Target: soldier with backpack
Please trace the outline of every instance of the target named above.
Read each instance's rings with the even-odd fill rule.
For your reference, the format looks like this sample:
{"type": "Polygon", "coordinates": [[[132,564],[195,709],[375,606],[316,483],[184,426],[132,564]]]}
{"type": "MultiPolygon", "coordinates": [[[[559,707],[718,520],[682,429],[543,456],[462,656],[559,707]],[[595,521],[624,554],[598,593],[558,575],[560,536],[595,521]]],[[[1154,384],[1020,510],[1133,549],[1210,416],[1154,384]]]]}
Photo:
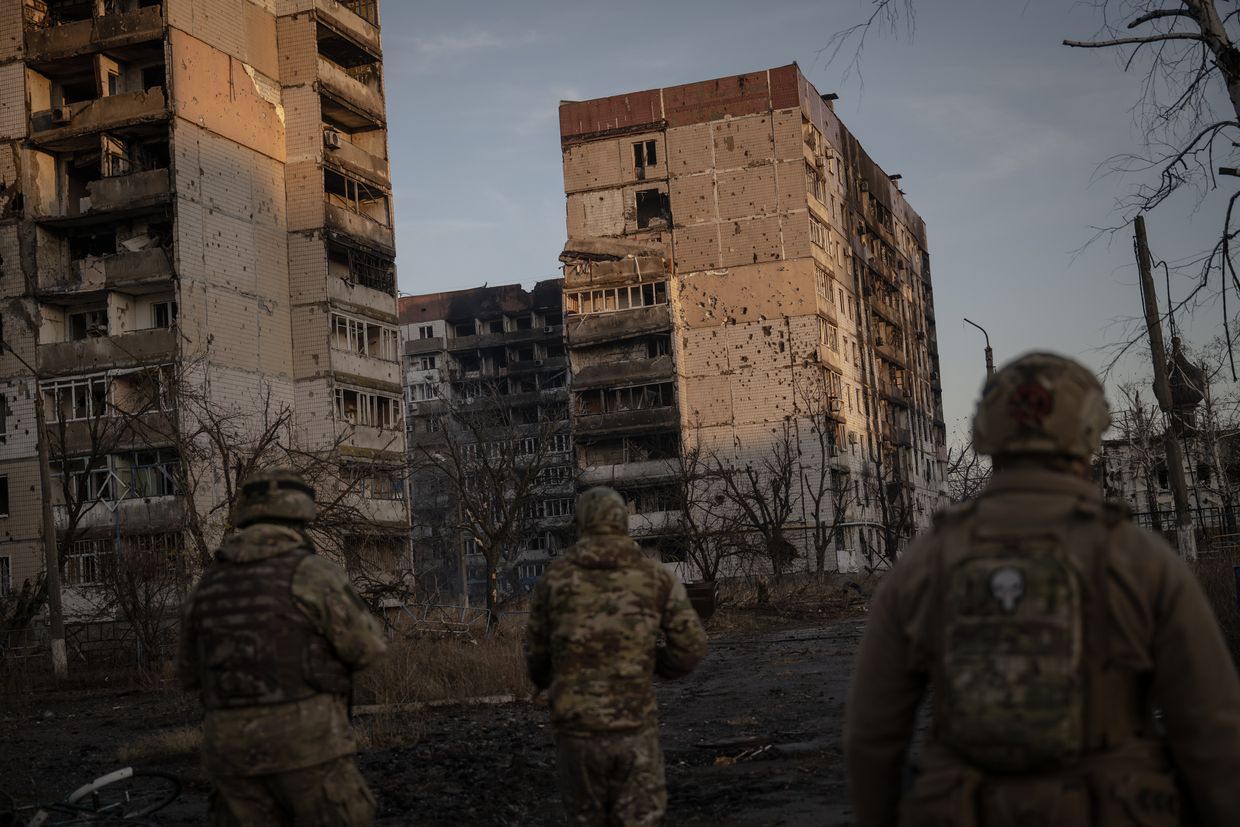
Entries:
{"type": "Polygon", "coordinates": [[[1102,387],[1085,367],[1059,356],[1033,352],[1004,367],[986,385],[974,422],[974,448],[993,457],[994,476],[978,498],[938,514],[933,529],[918,539],[884,580],[872,601],[847,705],[844,745],[859,827],[1089,827],[1177,827],[1183,823],[1217,827],[1240,824],[1240,679],[1196,578],[1159,536],[1130,524],[1125,507],[1104,501],[1089,477],[1089,462],[1111,420],[1102,387]],[[901,793],[901,781],[918,705],[930,689],[932,721],[913,788],[901,793]]]}

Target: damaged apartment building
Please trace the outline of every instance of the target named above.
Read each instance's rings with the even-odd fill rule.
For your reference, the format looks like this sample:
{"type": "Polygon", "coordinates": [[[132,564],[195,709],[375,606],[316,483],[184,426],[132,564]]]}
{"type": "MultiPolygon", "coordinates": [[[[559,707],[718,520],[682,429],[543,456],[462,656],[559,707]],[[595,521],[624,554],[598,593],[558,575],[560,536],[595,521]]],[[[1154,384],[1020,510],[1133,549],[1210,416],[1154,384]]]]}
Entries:
{"type": "MultiPolygon", "coordinates": [[[[559,106],[568,238],[563,254],[565,330],[572,381],[572,427],[582,484],[613,484],[630,500],[631,525],[647,548],[669,562],[686,559],[677,490],[688,459],[766,474],[784,444],[794,466],[787,474],[791,505],[772,528],[796,547],[797,568],[814,567],[814,526],[831,526],[831,553],[825,567],[853,568],[887,562],[944,499],[945,439],[930,269],[924,223],[903,197],[897,178],[884,173],[795,65],[559,106]],[[817,507],[806,486],[821,477],[831,489],[817,507]]],[[[710,501],[724,504],[722,489],[710,501]]]]}
{"type": "Polygon", "coordinates": [[[40,498],[55,501],[58,532],[66,530],[68,489],[83,507],[72,538],[59,537],[67,587],[86,590],[117,556],[137,548],[163,548],[172,560],[183,547],[187,511],[223,516],[220,460],[200,451],[194,473],[184,473],[183,439],[204,432],[203,411],[251,435],[262,431],[264,418],[285,411],[289,425],[278,434],[285,448],[332,452],[370,528],[355,544],[391,566],[408,567],[407,512],[403,489],[404,438],[378,0],[0,0],[0,258],[0,340],[0,576],[4,587],[35,577],[43,565],[40,498]],[[43,405],[51,436],[52,491],[40,491],[34,405],[43,405]],[[124,418],[126,428],[103,427],[124,418]]]}
{"type": "Polygon", "coordinates": [[[575,493],[567,410],[567,360],[564,346],[561,279],[537,282],[531,291],[514,284],[399,298],[411,469],[412,513],[419,590],[428,596],[457,597],[466,589],[471,603],[484,601],[488,572],[469,527],[471,502],[457,495],[458,483],[471,487],[471,497],[483,502],[489,496],[519,497],[522,514],[499,573],[499,590],[508,593],[530,590],[554,554],[572,541],[575,493]],[[534,484],[514,495],[507,482],[529,471],[534,484]]]}
{"type": "Polygon", "coordinates": [[[404,343],[404,375],[407,410],[414,549],[420,591],[426,595],[458,596],[466,590],[472,604],[486,599],[486,563],[470,530],[470,508],[493,498],[515,498],[521,511],[509,548],[502,550],[498,584],[503,594],[530,590],[555,553],[572,542],[575,498],[572,450],[568,419],[568,361],[564,351],[562,280],[547,279],[526,290],[518,283],[401,298],[401,336],[404,343]],[[510,484],[527,473],[533,478],[528,486],[510,484]],[[459,497],[460,486],[470,487],[469,495],[459,497]]]}

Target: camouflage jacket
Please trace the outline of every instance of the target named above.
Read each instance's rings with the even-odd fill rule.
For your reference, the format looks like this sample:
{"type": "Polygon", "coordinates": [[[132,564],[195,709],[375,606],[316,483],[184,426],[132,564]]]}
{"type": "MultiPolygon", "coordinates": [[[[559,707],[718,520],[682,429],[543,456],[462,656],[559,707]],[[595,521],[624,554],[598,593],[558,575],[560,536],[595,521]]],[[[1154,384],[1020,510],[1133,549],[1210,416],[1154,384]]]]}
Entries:
{"type": "MultiPolygon", "coordinates": [[[[1131,718],[1128,740],[1109,744],[1091,760],[1101,767],[1120,762],[1125,754],[1143,754],[1151,732],[1142,718],[1155,705],[1163,711],[1167,746],[1202,825],[1217,827],[1234,822],[1240,802],[1240,680],[1197,579],[1160,537],[1122,520],[1112,530],[1100,593],[1104,594],[1100,646],[1106,662],[1090,664],[1121,690],[1087,704],[1088,730],[1119,715],[1131,718]]],[[[886,827],[897,824],[902,773],[918,706],[931,683],[943,647],[934,618],[932,586],[943,551],[946,530],[942,524],[918,538],[880,585],[871,603],[847,703],[844,744],[857,820],[860,827],[886,827]]],[[[969,518],[982,525],[1041,531],[1079,518],[1081,513],[1105,513],[1097,486],[1080,478],[1047,470],[1015,469],[997,472],[969,518]]],[[[935,723],[922,757],[923,770],[930,772],[959,760],[937,742],[935,723]]],[[[1070,555],[1089,554],[1089,549],[1066,549],[1070,555]]]]}
{"type": "MultiPolygon", "coordinates": [[[[323,694],[299,701],[271,706],[209,711],[205,717],[203,750],[206,769],[213,775],[255,775],[309,767],[355,751],[356,747],[348,719],[346,700],[338,696],[323,694]]],[[[328,641],[337,657],[355,671],[376,661],[387,650],[381,627],[351,586],[345,573],[335,563],[316,555],[308,555],[293,574],[292,593],[298,607],[328,641]]],[[[284,526],[258,522],[227,537],[218,552],[220,558],[239,563],[263,560],[306,545],[300,533],[284,526]]],[[[179,668],[183,686],[191,691],[201,688],[198,646],[190,618],[194,599],[192,594],[183,608],[179,668]]]]}
{"type": "Polygon", "coordinates": [[[526,639],[526,655],[530,676],[537,687],[550,689],[551,719],[559,732],[582,734],[636,730],[656,724],[656,703],[652,680],[654,674],[676,678],[692,671],[705,655],[706,635],[680,581],[666,567],[645,557],[630,538],[621,534],[586,534],[560,560],[554,561],[534,590],[526,639]],[[663,631],[667,645],[656,650],[656,636],[663,631]]]}

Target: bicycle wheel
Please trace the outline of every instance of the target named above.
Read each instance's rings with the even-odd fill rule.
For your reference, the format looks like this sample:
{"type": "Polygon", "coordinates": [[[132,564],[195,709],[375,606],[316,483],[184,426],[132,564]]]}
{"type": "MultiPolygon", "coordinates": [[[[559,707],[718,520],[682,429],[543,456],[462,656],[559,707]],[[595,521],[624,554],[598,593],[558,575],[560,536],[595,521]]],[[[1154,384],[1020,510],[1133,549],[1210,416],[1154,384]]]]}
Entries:
{"type": "Polygon", "coordinates": [[[178,776],[161,771],[137,770],[131,776],[99,786],[85,800],[77,802],[79,806],[86,806],[95,813],[129,819],[135,819],[161,810],[177,798],[182,790],[178,776]]]}

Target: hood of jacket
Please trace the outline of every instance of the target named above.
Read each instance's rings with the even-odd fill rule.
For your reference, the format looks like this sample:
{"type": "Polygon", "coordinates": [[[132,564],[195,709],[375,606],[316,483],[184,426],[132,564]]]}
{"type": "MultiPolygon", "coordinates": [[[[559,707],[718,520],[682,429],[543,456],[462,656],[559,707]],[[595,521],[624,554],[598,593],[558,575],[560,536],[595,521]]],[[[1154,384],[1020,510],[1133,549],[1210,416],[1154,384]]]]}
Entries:
{"type": "Polygon", "coordinates": [[[301,533],[287,526],[273,523],[257,522],[237,531],[225,538],[217,553],[218,560],[241,564],[263,560],[289,552],[299,548],[309,548],[309,544],[301,533]]]}

